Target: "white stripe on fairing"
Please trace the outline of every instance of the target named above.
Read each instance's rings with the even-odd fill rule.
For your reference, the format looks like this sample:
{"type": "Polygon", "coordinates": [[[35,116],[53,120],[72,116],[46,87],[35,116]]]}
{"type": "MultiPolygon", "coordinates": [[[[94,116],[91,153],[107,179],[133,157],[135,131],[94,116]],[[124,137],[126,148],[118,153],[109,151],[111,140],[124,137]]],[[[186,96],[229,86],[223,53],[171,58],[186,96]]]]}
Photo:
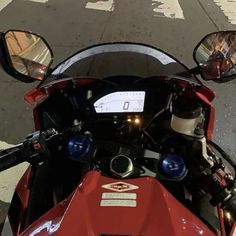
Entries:
{"type": "Polygon", "coordinates": [[[0,11],[4,9],[6,6],[12,2],[12,0],[0,0],[0,11]]]}
{"type": "Polygon", "coordinates": [[[178,0],[152,0],[152,5],[154,13],[154,16],[161,17],[166,17],[174,19],[184,19],[183,11],[180,5],[178,0]]]}
{"type": "Polygon", "coordinates": [[[236,24],[236,0],[214,0],[214,1],[220,8],[228,19],[228,21],[232,24],[236,24]]]}
{"type": "Polygon", "coordinates": [[[26,0],[24,1],[29,1],[34,2],[45,3],[49,1],[47,0],[26,0]]]}
{"type": "Polygon", "coordinates": [[[109,11],[113,11],[114,9],[114,0],[108,0],[104,1],[90,2],[87,3],[85,8],[90,9],[96,10],[109,11]]]}

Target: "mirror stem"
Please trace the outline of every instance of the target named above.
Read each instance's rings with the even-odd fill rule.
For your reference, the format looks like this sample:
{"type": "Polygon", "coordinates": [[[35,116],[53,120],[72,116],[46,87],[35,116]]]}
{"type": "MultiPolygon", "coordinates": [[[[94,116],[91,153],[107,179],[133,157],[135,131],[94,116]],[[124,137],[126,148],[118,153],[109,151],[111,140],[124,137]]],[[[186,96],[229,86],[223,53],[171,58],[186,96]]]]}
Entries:
{"type": "Polygon", "coordinates": [[[198,66],[195,67],[190,69],[190,72],[195,75],[199,75],[200,73],[200,67],[198,66]]]}

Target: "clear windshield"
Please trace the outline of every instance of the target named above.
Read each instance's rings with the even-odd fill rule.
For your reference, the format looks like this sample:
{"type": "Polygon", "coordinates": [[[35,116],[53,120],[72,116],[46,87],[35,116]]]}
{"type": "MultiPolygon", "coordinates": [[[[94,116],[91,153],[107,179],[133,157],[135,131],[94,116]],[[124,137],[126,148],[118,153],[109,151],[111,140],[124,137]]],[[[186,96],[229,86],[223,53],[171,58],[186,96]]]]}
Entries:
{"type": "Polygon", "coordinates": [[[107,77],[124,75],[133,76],[146,77],[164,75],[168,76],[173,75],[182,75],[183,72],[186,77],[191,77],[191,80],[195,80],[195,82],[199,82],[198,80],[192,77],[185,66],[174,58],[160,50],[146,45],[133,43],[112,43],[108,44],[100,44],[80,51],[57,66],[52,73],[54,79],[69,77],[78,77],[83,76],[102,79],[107,77]]]}

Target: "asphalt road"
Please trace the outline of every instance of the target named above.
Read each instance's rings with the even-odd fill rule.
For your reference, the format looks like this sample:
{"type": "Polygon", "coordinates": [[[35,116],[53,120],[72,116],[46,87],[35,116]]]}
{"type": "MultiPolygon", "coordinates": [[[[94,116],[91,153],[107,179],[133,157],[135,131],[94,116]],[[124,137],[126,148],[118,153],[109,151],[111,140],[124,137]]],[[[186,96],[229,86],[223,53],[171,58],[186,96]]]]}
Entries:
{"type": "MultiPolygon", "coordinates": [[[[212,0],[197,0],[195,1],[179,0],[179,6],[182,11],[177,14],[155,13],[154,8],[160,7],[163,1],[139,0],[125,0],[103,1],[108,3],[113,2],[112,7],[113,11],[106,11],[86,8],[87,0],[50,0],[45,3],[34,2],[25,0],[14,0],[0,12],[0,30],[6,30],[12,28],[30,30],[38,33],[44,36],[53,49],[55,58],[54,65],[78,50],[87,46],[102,42],[121,41],[131,41],[149,44],[168,52],[179,59],[188,66],[191,67],[195,65],[192,58],[192,52],[194,47],[201,38],[208,33],[214,31],[232,29],[236,30],[236,25],[230,23],[220,7],[212,0]]],[[[12,143],[19,143],[27,134],[33,130],[33,125],[31,107],[23,102],[23,94],[37,84],[24,84],[13,79],[1,71],[0,74],[0,139],[12,143]]],[[[216,125],[214,139],[220,145],[236,159],[236,80],[225,84],[216,84],[212,82],[205,83],[211,88],[216,91],[217,97],[214,103],[216,108],[216,125]]],[[[17,178],[13,172],[11,176],[14,180],[7,186],[10,192],[17,178]]],[[[4,185],[1,186],[0,191],[4,190],[4,185]]],[[[91,4],[98,1],[91,0],[91,4]]],[[[0,186],[2,180],[0,177],[0,186]]]]}

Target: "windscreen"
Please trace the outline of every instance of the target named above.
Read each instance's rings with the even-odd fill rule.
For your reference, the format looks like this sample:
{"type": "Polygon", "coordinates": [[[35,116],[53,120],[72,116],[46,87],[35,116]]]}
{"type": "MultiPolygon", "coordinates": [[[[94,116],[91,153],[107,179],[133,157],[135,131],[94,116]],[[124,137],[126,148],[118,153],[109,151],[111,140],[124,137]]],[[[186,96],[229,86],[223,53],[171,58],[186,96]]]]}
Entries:
{"type": "Polygon", "coordinates": [[[60,64],[53,70],[52,74],[55,78],[70,77],[78,77],[83,76],[102,79],[107,77],[125,75],[131,76],[146,77],[161,75],[171,76],[172,75],[177,75],[184,72],[190,75],[186,67],[174,58],[160,50],[154,48],[143,44],[127,43],[112,43],[108,44],[102,44],[94,46],[78,52],[60,64]]]}

